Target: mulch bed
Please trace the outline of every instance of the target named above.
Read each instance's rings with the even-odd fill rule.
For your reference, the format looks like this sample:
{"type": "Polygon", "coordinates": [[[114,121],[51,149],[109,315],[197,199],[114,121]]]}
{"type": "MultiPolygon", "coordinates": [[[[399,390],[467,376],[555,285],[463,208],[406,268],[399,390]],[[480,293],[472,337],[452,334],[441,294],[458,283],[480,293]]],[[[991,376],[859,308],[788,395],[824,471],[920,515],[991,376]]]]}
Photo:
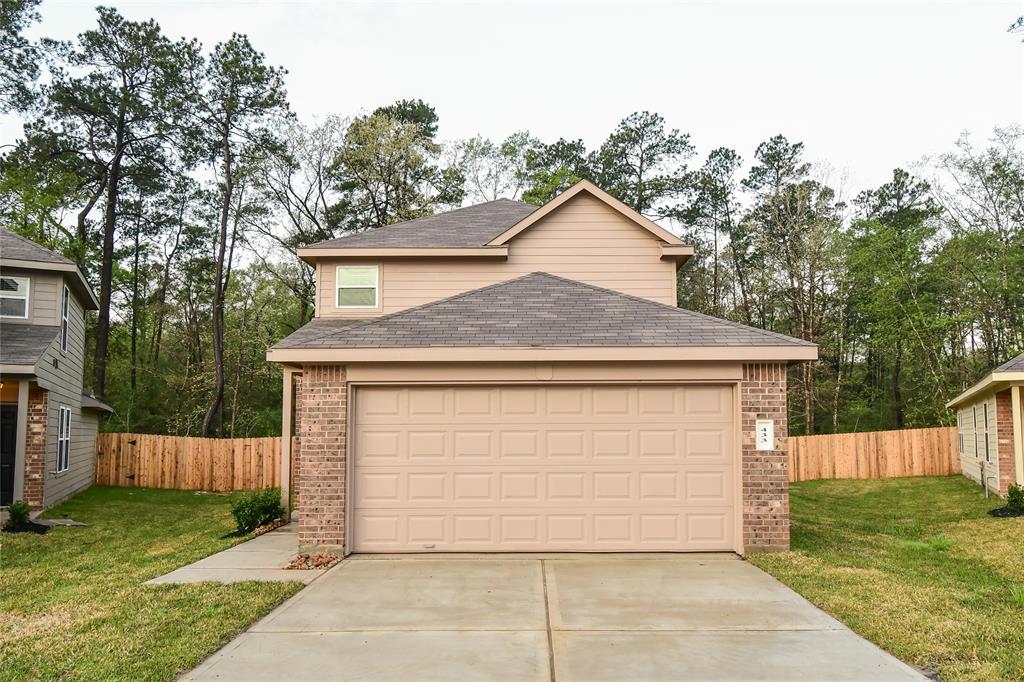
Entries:
{"type": "Polygon", "coordinates": [[[340,561],[340,557],[336,555],[328,553],[313,553],[309,554],[299,554],[284,568],[292,570],[322,570],[332,567],[340,561]]]}
{"type": "Polygon", "coordinates": [[[991,510],[987,513],[991,516],[999,518],[1008,518],[1024,516],[1024,510],[1016,509],[1012,509],[1009,507],[1003,507],[991,510]]]}
{"type": "Polygon", "coordinates": [[[222,536],[222,539],[251,536],[256,537],[285,525],[289,522],[284,519],[278,519],[258,527],[251,531],[234,531],[222,536]]]}
{"type": "Polygon", "coordinates": [[[37,523],[33,521],[28,521],[17,526],[7,526],[3,528],[3,532],[8,533],[29,533],[44,534],[48,532],[50,528],[50,526],[37,523]]]}

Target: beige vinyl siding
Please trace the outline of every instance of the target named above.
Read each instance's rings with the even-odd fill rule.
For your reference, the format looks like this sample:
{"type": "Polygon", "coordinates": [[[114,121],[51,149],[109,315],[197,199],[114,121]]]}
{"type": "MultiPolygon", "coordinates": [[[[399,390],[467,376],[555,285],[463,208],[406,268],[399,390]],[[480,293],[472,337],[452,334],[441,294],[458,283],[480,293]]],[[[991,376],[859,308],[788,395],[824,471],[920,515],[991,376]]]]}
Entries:
{"type": "Polygon", "coordinates": [[[29,270],[13,268],[3,268],[2,275],[26,278],[30,280],[29,288],[28,319],[8,318],[2,318],[4,324],[13,323],[20,323],[42,325],[60,325],[60,299],[63,279],[59,274],[45,273],[35,270],[29,270]]]}
{"type": "Polygon", "coordinates": [[[405,309],[538,271],[542,271],[671,305],[676,305],[676,262],[661,259],[660,240],[596,198],[581,194],[512,240],[507,260],[471,259],[394,259],[381,263],[380,282],[381,306],[377,309],[338,309],[335,304],[337,266],[359,261],[324,260],[318,268],[318,317],[372,317],[405,309]]]}
{"type": "Polygon", "coordinates": [[[958,412],[958,434],[960,449],[961,470],[964,475],[980,483],[981,479],[982,463],[984,463],[985,475],[992,490],[997,490],[999,477],[998,444],[998,435],[996,421],[996,401],[995,394],[990,394],[962,407],[958,412]],[[986,459],[986,438],[985,415],[986,406],[988,413],[988,458],[986,459]],[[975,414],[977,419],[977,426],[975,429],[975,414]]]}
{"type": "MultiPolygon", "coordinates": [[[[95,439],[97,428],[97,416],[91,412],[82,413],[81,400],[83,389],[83,361],[85,349],[85,330],[84,309],[73,291],[70,300],[68,352],[62,352],[58,334],[37,365],[37,375],[40,386],[48,390],[47,439],[44,487],[44,506],[50,507],[92,484],[95,473],[95,439]],[[69,469],[56,474],[59,413],[61,405],[71,409],[71,437],[69,451],[69,469]]],[[[55,316],[59,308],[62,279],[58,279],[55,316]]],[[[50,324],[59,324],[59,319],[50,324]]]]}

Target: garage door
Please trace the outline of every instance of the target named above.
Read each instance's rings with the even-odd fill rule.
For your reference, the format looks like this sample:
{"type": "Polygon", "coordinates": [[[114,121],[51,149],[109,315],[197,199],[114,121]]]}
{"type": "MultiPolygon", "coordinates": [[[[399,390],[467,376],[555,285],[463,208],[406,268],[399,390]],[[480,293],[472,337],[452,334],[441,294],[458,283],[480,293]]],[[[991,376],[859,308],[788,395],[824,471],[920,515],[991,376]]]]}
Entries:
{"type": "Polygon", "coordinates": [[[546,386],[445,387],[423,386],[357,388],[355,401],[352,547],[359,552],[486,551],[598,551],[733,550],[737,507],[732,387],[726,386],[546,386]]]}

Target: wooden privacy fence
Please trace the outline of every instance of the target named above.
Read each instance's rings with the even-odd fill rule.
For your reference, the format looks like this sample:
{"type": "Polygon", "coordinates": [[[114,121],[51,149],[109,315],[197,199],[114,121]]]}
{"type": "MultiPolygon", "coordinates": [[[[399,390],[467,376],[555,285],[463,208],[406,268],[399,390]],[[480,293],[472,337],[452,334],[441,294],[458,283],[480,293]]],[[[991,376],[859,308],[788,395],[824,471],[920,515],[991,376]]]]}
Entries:
{"type": "MultiPolygon", "coordinates": [[[[277,437],[221,439],[122,433],[101,433],[97,437],[96,483],[103,485],[218,491],[246,490],[280,485],[281,439],[277,437]]],[[[819,479],[861,479],[956,474],[960,472],[956,429],[952,427],[789,437],[789,478],[792,482],[819,479]]],[[[293,457],[291,481],[296,481],[293,457]]]]}
{"type": "Polygon", "coordinates": [[[97,438],[96,483],[102,485],[217,491],[247,490],[280,485],[281,441],[280,437],[222,439],[123,433],[100,433],[97,438]]]}
{"type": "Polygon", "coordinates": [[[818,479],[868,479],[919,476],[951,475],[961,473],[956,427],[932,428],[789,437],[789,480],[793,482],[818,479]]]}

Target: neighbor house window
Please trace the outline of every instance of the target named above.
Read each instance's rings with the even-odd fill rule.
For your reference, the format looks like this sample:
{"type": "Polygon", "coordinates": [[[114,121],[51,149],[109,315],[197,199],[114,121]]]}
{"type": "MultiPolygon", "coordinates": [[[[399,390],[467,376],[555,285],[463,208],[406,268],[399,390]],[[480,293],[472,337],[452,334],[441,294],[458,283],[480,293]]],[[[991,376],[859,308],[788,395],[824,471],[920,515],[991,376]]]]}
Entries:
{"type": "Polygon", "coordinates": [[[963,412],[958,410],[957,417],[957,423],[959,446],[959,453],[961,456],[965,454],[964,453],[963,412]]]}
{"type": "Polygon", "coordinates": [[[340,308],[378,308],[379,296],[378,282],[379,278],[379,266],[338,266],[337,271],[337,282],[336,305],[340,308]]]}
{"type": "Polygon", "coordinates": [[[62,304],[61,342],[61,350],[65,352],[68,350],[68,333],[69,317],[70,295],[69,289],[66,285],[63,289],[62,304]]]}
{"type": "Polygon", "coordinates": [[[71,430],[71,410],[67,407],[61,406],[59,412],[58,432],[57,455],[57,472],[61,472],[66,471],[69,467],[70,432],[71,430]]]}
{"type": "Polygon", "coordinates": [[[29,302],[29,278],[23,277],[1,276],[0,281],[0,317],[26,319],[28,318],[29,302]]]}
{"type": "Polygon", "coordinates": [[[984,437],[984,441],[985,457],[986,461],[990,461],[989,427],[988,406],[987,401],[983,406],[983,416],[985,430],[984,437]]]}

